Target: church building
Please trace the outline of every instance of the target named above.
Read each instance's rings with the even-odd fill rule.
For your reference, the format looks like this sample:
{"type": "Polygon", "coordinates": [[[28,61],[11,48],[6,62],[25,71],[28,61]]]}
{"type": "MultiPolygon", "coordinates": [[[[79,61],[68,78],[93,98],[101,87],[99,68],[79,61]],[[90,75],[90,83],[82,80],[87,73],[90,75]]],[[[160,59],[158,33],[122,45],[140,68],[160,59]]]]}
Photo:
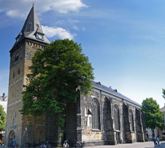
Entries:
{"type": "MultiPolygon", "coordinates": [[[[91,95],[83,96],[80,91],[80,96],[77,102],[69,106],[67,114],[67,119],[66,132],[65,139],[67,139],[70,145],[77,147],[89,145],[102,145],[106,144],[112,145],[121,143],[125,143],[140,142],[144,141],[144,130],[143,118],[140,105],[110,87],[106,87],[99,82],[93,82],[93,88],[90,94],[91,95]]],[[[9,86],[7,113],[6,138],[5,142],[9,147],[14,139],[19,147],[26,148],[35,147],[39,145],[44,142],[49,142],[53,146],[60,144],[60,137],[56,137],[59,129],[54,118],[48,119],[45,117],[35,117],[37,118],[27,117],[23,116],[20,112],[23,104],[22,99],[22,94],[24,87],[27,83],[27,74],[30,73],[29,67],[32,63],[31,60],[34,54],[39,48],[42,49],[51,42],[47,38],[43,32],[42,27],[36,13],[33,5],[27,17],[22,29],[18,35],[14,44],[10,51],[10,63],[9,86]]]]}

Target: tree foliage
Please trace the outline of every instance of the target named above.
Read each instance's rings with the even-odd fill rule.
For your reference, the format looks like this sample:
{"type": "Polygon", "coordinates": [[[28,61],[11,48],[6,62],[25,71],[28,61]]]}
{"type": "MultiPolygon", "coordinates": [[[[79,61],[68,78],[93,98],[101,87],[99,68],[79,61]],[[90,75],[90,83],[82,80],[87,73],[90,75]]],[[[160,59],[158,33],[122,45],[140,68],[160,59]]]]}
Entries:
{"type": "Polygon", "coordinates": [[[5,129],[6,119],[6,114],[2,105],[0,105],[0,130],[4,130],[5,129]]]}
{"type": "Polygon", "coordinates": [[[37,51],[32,59],[32,66],[30,67],[31,73],[27,76],[29,81],[23,94],[23,108],[22,110],[23,114],[41,114],[47,112],[59,113],[64,110],[67,103],[76,101],[79,94],[77,90],[80,89],[82,93],[88,93],[92,86],[91,82],[93,78],[93,69],[87,57],[82,53],[82,49],[80,45],[71,40],[64,39],[66,40],[57,40],[48,45],[45,49],[39,49],[37,51]]]}
{"type": "Polygon", "coordinates": [[[142,110],[144,114],[144,119],[146,126],[147,127],[153,129],[155,129],[157,127],[161,128],[163,123],[163,117],[161,112],[160,111],[159,105],[157,104],[156,100],[155,100],[152,98],[145,98],[147,99],[143,100],[142,105],[142,110]]]}

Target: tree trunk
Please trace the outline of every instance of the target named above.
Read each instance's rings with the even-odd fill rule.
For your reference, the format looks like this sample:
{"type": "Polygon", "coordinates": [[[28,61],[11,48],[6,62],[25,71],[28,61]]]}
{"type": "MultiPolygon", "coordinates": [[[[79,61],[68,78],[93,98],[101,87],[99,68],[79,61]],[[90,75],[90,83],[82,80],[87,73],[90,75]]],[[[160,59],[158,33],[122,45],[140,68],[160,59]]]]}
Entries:
{"type": "Polygon", "coordinates": [[[154,129],[152,129],[152,139],[156,138],[155,137],[154,129]]]}

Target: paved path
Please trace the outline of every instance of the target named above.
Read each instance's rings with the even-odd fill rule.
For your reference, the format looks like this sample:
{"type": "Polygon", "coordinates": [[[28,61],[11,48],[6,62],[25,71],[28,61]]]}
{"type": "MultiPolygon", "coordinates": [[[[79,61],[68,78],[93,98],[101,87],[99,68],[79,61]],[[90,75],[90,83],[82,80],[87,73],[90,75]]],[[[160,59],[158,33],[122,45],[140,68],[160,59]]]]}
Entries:
{"type": "MultiPolygon", "coordinates": [[[[87,148],[165,148],[165,141],[163,142],[161,142],[160,145],[158,145],[154,147],[154,146],[153,142],[146,142],[140,143],[126,144],[111,145],[101,146],[94,146],[84,147],[87,148]]],[[[2,146],[0,146],[0,148],[6,148],[8,147],[2,146]]]]}
{"type": "Polygon", "coordinates": [[[107,146],[91,146],[85,148],[165,148],[165,142],[161,142],[159,146],[158,145],[154,147],[154,146],[153,142],[144,142],[142,143],[125,144],[120,144],[111,146],[105,145],[107,146]]]}

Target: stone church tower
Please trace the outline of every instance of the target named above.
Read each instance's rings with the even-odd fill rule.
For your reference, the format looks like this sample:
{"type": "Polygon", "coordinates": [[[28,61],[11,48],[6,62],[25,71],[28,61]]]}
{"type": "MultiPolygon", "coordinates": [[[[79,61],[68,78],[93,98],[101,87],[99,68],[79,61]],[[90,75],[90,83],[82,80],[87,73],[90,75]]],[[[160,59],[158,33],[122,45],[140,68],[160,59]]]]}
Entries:
{"type": "Polygon", "coordinates": [[[27,17],[23,27],[21,31],[17,37],[14,45],[10,51],[10,68],[9,83],[9,87],[7,111],[7,116],[6,137],[6,144],[10,145],[11,142],[14,137],[19,146],[21,146],[23,142],[24,135],[26,135],[27,129],[27,127],[23,126],[23,118],[20,112],[22,108],[22,96],[23,86],[27,84],[26,76],[30,71],[29,72],[29,67],[31,64],[31,59],[37,49],[42,48],[47,44],[49,44],[49,40],[46,37],[43,32],[42,27],[34,9],[33,5],[27,17]]]}
{"type": "MultiPolygon", "coordinates": [[[[80,96],[77,101],[66,106],[66,117],[64,133],[64,140],[68,140],[70,142],[70,146],[76,146],[78,147],[83,145],[114,144],[125,143],[140,142],[144,141],[145,135],[144,136],[145,128],[143,121],[143,115],[141,111],[141,106],[129,98],[123,95],[110,87],[106,87],[99,82],[93,82],[92,92],[85,96],[80,91],[80,96]]],[[[31,60],[34,54],[37,50],[45,47],[49,42],[42,30],[42,28],[33,6],[29,13],[22,29],[18,36],[16,37],[16,41],[10,52],[10,65],[9,88],[8,100],[7,115],[6,138],[6,144],[9,146],[14,138],[19,146],[19,147],[26,148],[34,147],[45,141],[49,141],[50,144],[57,145],[62,141],[61,134],[62,132],[58,129],[58,125],[56,120],[56,116],[51,117],[45,116],[32,118],[32,117],[22,116],[20,112],[22,108],[22,93],[24,89],[23,86],[27,84],[27,74],[30,73],[29,67],[31,64],[31,60]]]]}

